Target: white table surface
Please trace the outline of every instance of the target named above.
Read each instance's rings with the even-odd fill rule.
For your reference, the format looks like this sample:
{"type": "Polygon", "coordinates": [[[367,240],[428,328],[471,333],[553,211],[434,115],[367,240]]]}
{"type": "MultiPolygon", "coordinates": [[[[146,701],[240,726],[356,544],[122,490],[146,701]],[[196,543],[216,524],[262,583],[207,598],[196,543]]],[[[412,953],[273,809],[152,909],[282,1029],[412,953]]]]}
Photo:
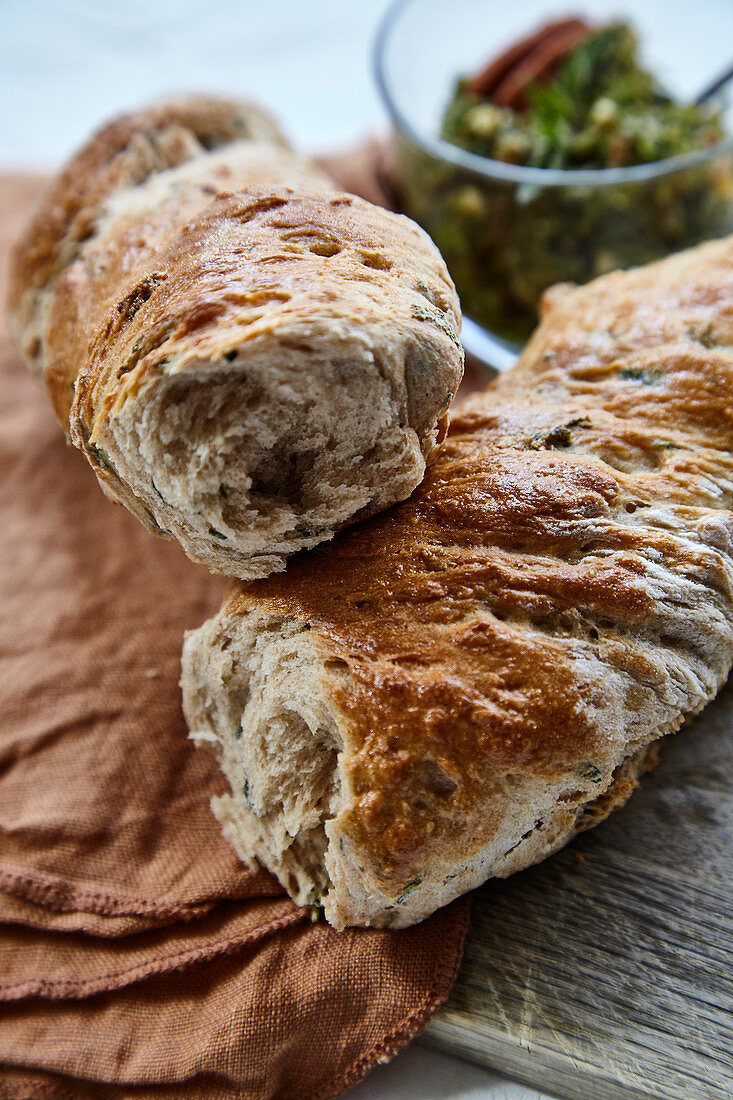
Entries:
{"type": "MultiPolygon", "coordinates": [[[[210,90],[256,98],[275,112],[296,145],[308,151],[325,150],[353,143],[386,125],[371,76],[370,55],[373,32],[388,0],[283,0],[270,4],[257,0],[117,0],[0,0],[0,170],[56,167],[106,116],[174,91],[210,90]]],[[[535,1091],[455,1058],[412,1045],[387,1065],[381,1066],[348,1094],[356,1100],[549,1100],[535,1091]]]]}

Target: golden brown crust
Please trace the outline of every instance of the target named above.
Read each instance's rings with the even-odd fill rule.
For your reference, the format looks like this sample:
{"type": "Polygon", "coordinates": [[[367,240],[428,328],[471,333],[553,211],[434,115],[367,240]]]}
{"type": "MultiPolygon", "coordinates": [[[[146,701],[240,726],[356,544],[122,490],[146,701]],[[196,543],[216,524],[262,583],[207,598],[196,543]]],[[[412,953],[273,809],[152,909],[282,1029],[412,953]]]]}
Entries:
{"type": "Polygon", "coordinates": [[[10,312],[20,310],[22,297],[31,289],[38,291],[44,287],[72,261],[78,249],[91,235],[104,203],[116,192],[139,185],[152,174],[184,162],[203,149],[210,149],[243,138],[260,138],[285,145],[284,139],[272,122],[253,105],[209,96],[193,96],[128,113],[105,125],[95,133],[55,179],[14,250],[11,263],[10,312]]]}
{"type": "MultiPolygon", "coordinates": [[[[58,281],[51,318],[47,383],[59,416],[68,411],[72,441],[86,454],[106,488],[155,529],[175,533],[191,556],[223,572],[248,577],[281,568],[286,554],[314,542],[310,530],[317,524],[321,541],[353,518],[367,516],[413,490],[444,431],[444,414],[459,383],[462,363],[456,296],[438,253],[414,223],[346,194],[303,192],[274,186],[211,198],[189,223],[167,236],[161,232],[145,267],[136,266],[141,232],[147,240],[145,220],[131,217],[129,235],[116,221],[116,248],[111,257],[103,240],[98,248],[104,267],[95,265],[95,250],[58,281]],[[131,441],[126,471],[113,435],[119,423],[142,424],[162,402],[172,407],[197,386],[205,403],[200,413],[210,424],[219,410],[217,393],[228,384],[228,404],[240,399],[255,420],[232,475],[241,477],[259,464],[245,452],[288,393],[302,394],[301,408],[283,406],[282,432],[295,457],[277,456],[278,434],[274,436],[272,473],[251,483],[261,497],[306,445],[309,427],[299,420],[310,404],[310,425],[324,424],[309,462],[317,483],[300,489],[297,471],[292,486],[272,487],[276,506],[294,506],[269,544],[264,537],[250,550],[240,547],[210,508],[223,509],[216,482],[213,502],[190,506],[201,533],[178,529],[154,467],[133,470],[139,445],[131,441]],[[354,422],[329,422],[328,411],[353,389],[354,422]],[[73,305],[84,301],[83,278],[93,286],[95,309],[86,308],[83,324],[73,305]],[[351,495],[337,515],[330,503],[343,483],[351,495]],[[384,454],[385,480],[370,487],[369,460],[375,471],[384,454]],[[403,449],[392,457],[382,441],[383,437],[403,449]],[[369,372],[372,390],[355,399],[369,372]],[[333,454],[331,468],[318,472],[333,454]]],[[[212,465],[226,439],[205,441],[212,465]]],[[[203,459],[189,424],[187,444],[200,466],[203,459]]],[[[161,474],[169,460],[163,453],[156,458],[161,474]]],[[[265,499],[259,521],[272,514],[265,499]]]]}
{"type": "MultiPolygon", "coordinates": [[[[517,369],[455,412],[445,448],[410,500],[289,565],[287,573],[236,591],[224,610],[232,616],[253,611],[308,623],[312,644],[334,671],[327,684],[345,742],[341,765],[353,801],[328,828],[348,841],[392,895],[427,867],[446,866],[486,849],[511,811],[510,786],[532,778],[557,791],[565,784],[569,809],[608,787],[622,761],[699,709],[721,684],[733,660],[733,400],[733,237],[634,272],[611,275],[581,289],[556,295],[517,369]]],[[[505,864],[508,871],[527,862],[519,853],[505,864]]],[[[572,836],[574,816],[569,812],[563,838],[572,836]]]]}
{"type": "MultiPolygon", "coordinates": [[[[45,382],[61,425],[67,426],[77,373],[88,364],[89,341],[100,342],[97,330],[120,329],[159,280],[168,254],[179,255],[184,250],[177,236],[190,225],[212,204],[216,196],[245,188],[274,187],[286,181],[293,186],[333,190],[330,180],[314,166],[287,150],[248,141],[228,146],[223,153],[197,157],[193,163],[185,162],[176,173],[167,172],[152,181],[153,186],[128,189],[120,194],[116,207],[97,217],[95,238],[85,245],[82,256],[62,270],[53,281],[44,334],[43,365],[45,382]],[[120,312],[117,323],[109,322],[110,313],[120,312]]],[[[196,272],[189,270],[189,277],[195,282],[196,272]]]]}
{"type": "Polygon", "coordinates": [[[442,259],[427,235],[407,219],[338,192],[320,168],[286,148],[270,119],[254,106],[203,98],[168,104],[122,118],[100,131],[62,174],[15,253],[12,319],[28,364],[43,375],[57,418],[92,464],[106,494],[126,505],[153,532],[178,538],[188,555],[218,571],[249,579],[283,568],[287,555],[329,538],[340,528],[410,495],[445,432],[445,413],[462,375],[458,300],[442,259]]]}
{"type": "MultiPolygon", "coordinates": [[[[351,195],[303,193],[280,187],[216,197],[196,220],[176,235],[145,276],[120,284],[118,271],[125,268],[124,239],[111,270],[97,280],[98,296],[106,307],[87,348],[86,365],[78,377],[71,421],[80,446],[93,437],[95,422],[136,394],[145,383],[172,368],[183,373],[188,362],[226,363],[226,355],[282,331],[282,341],[296,340],[289,330],[306,317],[310,325],[353,324],[365,332],[383,325],[432,335],[435,359],[448,359],[452,348],[458,348],[458,320],[452,286],[438,268],[420,230],[406,218],[381,210],[351,195]],[[428,280],[437,306],[424,298],[428,280]]],[[[438,369],[428,371],[419,392],[425,403],[424,418],[409,416],[418,435],[426,431],[434,403],[429,392],[433,379],[444,382],[438,369]]],[[[421,351],[427,359],[431,337],[426,335],[421,351]]],[[[453,392],[436,395],[446,408],[453,392]]],[[[453,369],[451,381],[456,388],[460,375],[453,369]]]]}

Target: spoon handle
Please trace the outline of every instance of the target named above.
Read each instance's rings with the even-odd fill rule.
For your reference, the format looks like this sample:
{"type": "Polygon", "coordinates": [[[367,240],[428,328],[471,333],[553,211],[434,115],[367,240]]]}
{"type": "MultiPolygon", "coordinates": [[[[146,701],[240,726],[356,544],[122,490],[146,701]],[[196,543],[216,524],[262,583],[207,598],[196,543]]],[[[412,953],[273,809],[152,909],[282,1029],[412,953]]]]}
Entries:
{"type": "Polygon", "coordinates": [[[719,75],[709,84],[704,88],[694,101],[695,105],[700,105],[710,98],[724,86],[733,76],[733,63],[723,73],[719,75]]]}

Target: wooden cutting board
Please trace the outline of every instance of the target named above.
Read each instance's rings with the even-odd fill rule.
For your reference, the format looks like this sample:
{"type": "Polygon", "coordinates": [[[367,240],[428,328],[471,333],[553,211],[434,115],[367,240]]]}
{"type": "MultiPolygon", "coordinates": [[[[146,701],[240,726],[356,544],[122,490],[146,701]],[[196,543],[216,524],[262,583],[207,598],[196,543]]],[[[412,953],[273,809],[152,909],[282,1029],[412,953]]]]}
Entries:
{"type": "Polygon", "coordinates": [[[732,1100],[733,1089],[733,688],[731,684],[690,726],[662,745],[660,766],[643,780],[627,806],[546,862],[505,881],[493,881],[476,892],[463,964],[451,997],[425,1033],[423,1042],[506,1072],[547,1092],[576,1100],[732,1100]]]}

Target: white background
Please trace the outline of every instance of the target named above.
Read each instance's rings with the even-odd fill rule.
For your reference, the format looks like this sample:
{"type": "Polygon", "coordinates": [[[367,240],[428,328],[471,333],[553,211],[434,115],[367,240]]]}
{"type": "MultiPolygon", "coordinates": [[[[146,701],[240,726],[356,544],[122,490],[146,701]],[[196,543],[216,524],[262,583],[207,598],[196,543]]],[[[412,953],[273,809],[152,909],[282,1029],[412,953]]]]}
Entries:
{"type": "Polygon", "coordinates": [[[370,52],[374,29],[387,3],[381,0],[105,0],[0,0],[0,162],[1,166],[56,166],[106,116],[171,92],[203,90],[255,97],[278,115],[293,142],[309,151],[347,144],[384,124],[370,69],[370,52]]]}
{"type": "MultiPolygon", "coordinates": [[[[370,72],[371,39],[387,0],[179,0],[0,0],[0,168],[52,168],[70,154],[105,117],[170,92],[199,90],[255,97],[274,111],[297,146],[308,151],[322,151],[352,143],[386,125],[370,72]]],[[[349,1095],[358,1100],[541,1100],[538,1093],[451,1057],[413,1045],[386,1066],[380,1067],[349,1095]]]]}

